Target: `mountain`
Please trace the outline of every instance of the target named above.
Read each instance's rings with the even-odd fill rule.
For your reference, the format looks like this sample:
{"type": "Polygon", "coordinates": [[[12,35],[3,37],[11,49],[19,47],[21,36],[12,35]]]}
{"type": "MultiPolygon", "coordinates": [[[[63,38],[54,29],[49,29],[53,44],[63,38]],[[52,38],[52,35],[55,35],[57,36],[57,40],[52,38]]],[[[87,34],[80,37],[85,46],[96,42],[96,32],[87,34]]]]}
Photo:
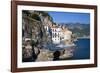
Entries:
{"type": "Polygon", "coordinates": [[[78,37],[89,37],[90,35],[90,24],[77,23],[60,23],[59,25],[65,26],[67,28],[73,32],[73,34],[74,34],[78,37]]]}

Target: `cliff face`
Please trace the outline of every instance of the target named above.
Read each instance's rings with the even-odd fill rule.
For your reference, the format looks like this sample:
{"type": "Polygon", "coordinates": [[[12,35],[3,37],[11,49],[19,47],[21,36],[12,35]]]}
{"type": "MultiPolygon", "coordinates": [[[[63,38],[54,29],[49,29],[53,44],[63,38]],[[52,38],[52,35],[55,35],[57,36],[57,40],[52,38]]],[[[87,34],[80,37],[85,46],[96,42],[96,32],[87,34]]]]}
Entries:
{"type": "Polygon", "coordinates": [[[52,23],[50,16],[48,14],[41,11],[29,11],[23,10],[22,15],[22,28],[23,26],[22,31],[22,35],[23,43],[22,41],[23,47],[23,61],[34,61],[36,58],[38,54],[36,54],[40,52],[41,54],[44,53],[40,51],[40,47],[41,49],[44,43],[45,45],[47,42],[51,42],[51,37],[49,37],[48,33],[47,33],[45,28],[43,27],[46,26],[53,24],[52,23]],[[32,46],[32,47],[31,51],[29,48],[26,47],[31,46],[32,46]]]}
{"type": "Polygon", "coordinates": [[[47,49],[49,48],[45,48],[45,45],[51,43],[52,41],[52,37],[48,31],[50,32],[49,29],[52,25],[56,26],[58,25],[54,24],[52,17],[50,17],[50,16],[47,12],[39,11],[31,11],[23,10],[22,13],[22,35],[23,43],[22,41],[23,48],[22,46],[23,50],[22,49],[23,53],[23,62],[32,61],[47,61],[59,59],[55,57],[61,56],[59,58],[63,59],[65,58],[69,58],[71,55],[72,57],[72,55],[71,51],[67,50],[51,51],[47,49]],[[26,56],[27,54],[27,58],[26,56]],[[56,54],[58,55],[55,55],[56,54]]]}
{"type": "Polygon", "coordinates": [[[49,40],[47,39],[51,39],[48,37],[48,33],[47,35],[45,28],[44,30],[44,26],[50,25],[52,22],[52,20],[51,22],[49,16],[45,14],[44,16],[42,12],[33,11],[35,12],[27,11],[23,11],[23,38],[30,38],[30,39],[34,41],[32,42],[40,42],[38,43],[42,42],[46,42],[45,43],[49,40]]]}

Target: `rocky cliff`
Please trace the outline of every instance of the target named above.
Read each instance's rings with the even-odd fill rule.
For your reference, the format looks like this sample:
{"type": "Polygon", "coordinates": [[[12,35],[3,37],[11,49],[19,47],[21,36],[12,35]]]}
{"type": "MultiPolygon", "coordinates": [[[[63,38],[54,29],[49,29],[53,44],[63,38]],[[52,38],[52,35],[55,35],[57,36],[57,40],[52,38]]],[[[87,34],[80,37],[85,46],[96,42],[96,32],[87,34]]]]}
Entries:
{"type": "Polygon", "coordinates": [[[23,62],[38,61],[48,61],[62,59],[71,57],[73,55],[72,53],[72,49],[68,50],[66,49],[55,51],[51,51],[47,48],[43,48],[45,47],[44,43],[45,44],[52,42],[52,40],[50,36],[51,35],[47,33],[45,27],[46,26],[50,27],[51,26],[56,23],[53,22],[52,16],[51,18],[50,16],[47,12],[39,11],[33,11],[23,10],[22,13],[22,37],[23,41],[22,42],[23,48],[22,46],[23,55],[22,53],[23,57],[23,62]]]}

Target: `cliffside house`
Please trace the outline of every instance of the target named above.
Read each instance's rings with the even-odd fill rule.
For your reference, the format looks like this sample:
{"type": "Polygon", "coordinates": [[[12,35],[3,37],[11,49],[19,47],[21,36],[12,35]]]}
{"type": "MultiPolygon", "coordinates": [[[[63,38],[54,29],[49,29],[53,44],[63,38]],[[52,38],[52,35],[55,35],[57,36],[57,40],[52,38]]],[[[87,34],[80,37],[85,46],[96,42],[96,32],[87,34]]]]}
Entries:
{"type": "Polygon", "coordinates": [[[52,35],[52,42],[55,44],[59,44],[60,42],[61,29],[62,28],[57,27],[59,26],[54,25],[51,27],[52,35]]]}
{"type": "Polygon", "coordinates": [[[58,26],[55,25],[51,27],[52,33],[52,41],[54,44],[65,43],[66,44],[71,42],[71,38],[72,32],[63,26],[62,28],[58,26]]]}
{"type": "Polygon", "coordinates": [[[63,27],[61,31],[62,32],[61,35],[61,42],[62,42],[66,44],[67,44],[71,43],[71,39],[72,33],[69,29],[68,31],[68,28],[63,27]]]}

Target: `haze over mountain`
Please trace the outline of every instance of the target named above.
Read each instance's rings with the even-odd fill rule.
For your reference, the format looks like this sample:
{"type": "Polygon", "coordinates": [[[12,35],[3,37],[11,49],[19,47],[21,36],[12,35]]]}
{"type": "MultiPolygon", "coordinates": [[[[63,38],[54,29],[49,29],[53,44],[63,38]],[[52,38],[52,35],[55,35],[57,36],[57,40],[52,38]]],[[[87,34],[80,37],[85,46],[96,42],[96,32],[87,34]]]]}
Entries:
{"type": "Polygon", "coordinates": [[[89,37],[90,35],[90,24],[78,23],[59,23],[59,25],[61,25],[65,26],[69,29],[76,35],[79,37],[89,37]]]}

